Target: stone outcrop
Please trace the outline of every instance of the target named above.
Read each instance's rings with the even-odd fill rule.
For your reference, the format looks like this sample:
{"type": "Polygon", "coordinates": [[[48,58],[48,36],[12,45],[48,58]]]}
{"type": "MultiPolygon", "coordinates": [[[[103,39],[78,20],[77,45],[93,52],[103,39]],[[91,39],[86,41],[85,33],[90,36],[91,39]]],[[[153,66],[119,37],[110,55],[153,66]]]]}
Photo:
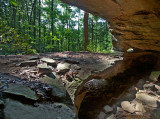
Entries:
{"type": "Polygon", "coordinates": [[[126,51],[127,49],[132,48],[135,50],[145,50],[160,51],[160,1],[158,0],[107,0],[60,0],[67,3],[78,7],[93,14],[101,17],[107,20],[111,32],[114,36],[113,37],[113,44],[116,50],[126,51]]]}

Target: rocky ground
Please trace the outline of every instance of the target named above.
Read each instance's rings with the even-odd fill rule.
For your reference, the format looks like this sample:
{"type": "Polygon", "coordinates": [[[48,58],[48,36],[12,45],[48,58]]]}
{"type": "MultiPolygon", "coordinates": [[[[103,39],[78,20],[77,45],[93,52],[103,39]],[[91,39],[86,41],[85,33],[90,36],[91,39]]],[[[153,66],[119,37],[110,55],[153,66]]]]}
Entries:
{"type": "Polygon", "coordinates": [[[74,94],[76,87],[72,88],[72,83],[77,82],[82,83],[76,78],[80,76],[82,80],[91,75],[91,72],[96,72],[100,68],[101,70],[105,60],[108,64],[113,64],[115,59],[119,59],[116,55],[94,54],[85,52],[73,53],[75,52],[65,52],[63,53],[45,54],[30,56],[0,56],[0,86],[1,98],[0,102],[1,108],[1,118],[8,119],[18,119],[22,118],[27,119],[37,118],[44,119],[50,119],[54,117],[56,119],[69,119],[76,118],[76,113],[75,115],[74,109],[72,95],[74,96],[74,94]],[[70,86],[68,94],[65,88],[70,86]],[[110,59],[111,63],[106,60],[110,59]],[[113,60],[112,57],[116,57],[113,60]]]}
{"type": "MultiPolygon", "coordinates": [[[[155,111],[154,115],[152,119],[156,119],[159,105],[159,83],[152,82],[146,78],[144,80],[136,79],[143,82],[139,84],[138,81],[134,87],[132,85],[125,86],[127,90],[132,93],[133,100],[126,100],[128,95],[119,96],[118,100],[113,103],[108,103],[106,100],[106,95],[110,94],[107,92],[108,88],[114,88],[116,84],[106,82],[105,77],[114,76],[118,72],[123,72],[122,63],[123,58],[121,53],[117,54],[101,54],[85,52],[60,52],[62,53],[43,54],[31,56],[0,56],[0,117],[3,119],[30,119],[34,118],[45,119],[52,119],[54,116],[54,119],[73,119],[77,118],[76,114],[74,109],[76,108],[80,119],[91,119],[95,118],[100,119],[115,119],[113,118],[122,119],[130,119],[135,118],[132,116],[145,117],[141,115],[146,115],[150,112],[155,111]],[[84,103],[87,96],[89,99],[84,103]],[[80,96],[84,91],[85,95],[80,96]],[[143,89],[138,87],[140,86],[145,88],[143,89]],[[120,68],[112,68],[115,66],[120,68]],[[102,98],[104,100],[98,100],[102,98]],[[92,117],[86,115],[92,115],[92,117]],[[97,101],[93,99],[98,99],[97,101]],[[97,107],[94,106],[95,103],[97,107]],[[86,102],[88,101],[93,103],[86,102]],[[117,66],[117,62],[119,63],[117,66]],[[98,96],[95,98],[94,96],[98,96]],[[84,107],[87,106],[88,108],[84,107]]],[[[117,84],[121,86],[123,91],[124,89],[121,83],[125,85],[125,79],[124,80],[122,76],[122,80],[117,81],[116,77],[113,81],[118,82],[122,82],[117,84]]],[[[152,78],[159,78],[159,72],[154,72],[152,74],[152,78]]],[[[114,90],[110,89],[112,93],[110,96],[114,98],[114,90]]],[[[116,90],[119,94],[123,93],[116,90]]]]}
{"type": "MultiPolygon", "coordinates": [[[[109,105],[104,106],[100,113],[98,114],[97,115],[96,119],[159,119],[160,117],[160,92],[160,83],[158,82],[156,82],[149,80],[153,77],[147,78],[149,77],[144,77],[138,81],[138,83],[129,88],[124,94],[113,103],[107,104],[109,105]]],[[[160,72],[151,72],[157,74],[159,75],[160,72]]],[[[156,77],[155,75],[154,78],[156,77]]]]}

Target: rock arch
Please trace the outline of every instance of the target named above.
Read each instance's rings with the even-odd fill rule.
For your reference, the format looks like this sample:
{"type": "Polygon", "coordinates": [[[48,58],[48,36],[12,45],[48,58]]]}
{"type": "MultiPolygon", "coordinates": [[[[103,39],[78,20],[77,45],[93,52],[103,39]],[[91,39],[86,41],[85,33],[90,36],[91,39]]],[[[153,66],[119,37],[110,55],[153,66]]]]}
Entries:
{"type": "Polygon", "coordinates": [[[102,77],[109,78],[116,75],[118,73],[122,72],[134,64],[135,59],[139,58],[139,56],[143,56],[149,53],[150,54],[155,56],[160,53],[160,1],[158,0],[103,0],[60,0],[66,3],[71,5],[76,6],[88,12],[101,17],[107,20],[109,25],[110,30],[114,37],[119,40],[113,42],[113,45],[116,50],[126,52],[129,48],[133,48],[133,50],[139,53],[135,55],[128,55],[128,53],[127,52],[125,56],[124,54],[124,59],[127,59],[122,61],[121,61],[116,64],[112,68],[106,69],[107,73],[100,72],[99,74],[94,74],[90,77],[78,84],[77,89],[72,95],[72,99],[75,104],[76,110],[77,114],[78,113],[80,106],[85,95],[85,92],[82,91],[82,88],[85,83],[86,82],[97,76],[101,78],[102,77]],[[126,61],[130,62],[126,66],[126,61]]]}

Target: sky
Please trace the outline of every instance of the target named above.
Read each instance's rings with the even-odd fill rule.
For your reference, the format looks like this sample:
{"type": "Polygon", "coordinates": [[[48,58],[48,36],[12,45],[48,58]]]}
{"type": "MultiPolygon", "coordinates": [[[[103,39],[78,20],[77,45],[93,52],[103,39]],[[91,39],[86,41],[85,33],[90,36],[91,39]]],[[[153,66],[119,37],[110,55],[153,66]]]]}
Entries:
{"type": "MultiPolygon", "coordinates": [[[[62,14],[64,11],[64,9],[59,3],[57,7],[60,11],[61,9],[62,14]]],[[[73,21],[78,21],[78,13],[77,13],[76,17],[77,15],[77,17],[72,18],[73,21]]],[[[44,4],[45,0],[42,0],[42,7],[46,7],[48,6],[44,4]]],[[[101,19],[100,18],[98,22],[105,22],[105,20],[101,19]]],[[[73,11],[77,8],[76,7],[71,6],[71,8],[73,11]]],[[[81,11],[82,17],[84,13],[84,12],[82,9],[81,11]]],[[[75,29],[78,29],[78,24],[76,24],[75,29]]],[[[43,19],[43,18],[42,17],[42,19],[43,19]]]]}

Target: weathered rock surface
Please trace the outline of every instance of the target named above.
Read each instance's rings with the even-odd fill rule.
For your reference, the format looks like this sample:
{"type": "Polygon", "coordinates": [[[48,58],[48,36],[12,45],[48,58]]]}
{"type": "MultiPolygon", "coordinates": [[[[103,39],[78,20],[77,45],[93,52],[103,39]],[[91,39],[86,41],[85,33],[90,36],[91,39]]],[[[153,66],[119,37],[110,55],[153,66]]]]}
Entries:
{"type": "Polygon", "coordinates": [[[121,104],[121,105],[123,109],[124,110],[131,113],[133,113],[137,110],[134,108],[134,105],[127,101],[123,101],[121,104]]]}
{"type": "Polygon", "coordinates": [[[0,109],[4,108],[4,103],[1,99],[0,102],[0,109]]]}
{"type": "Polygon", "coordinates": [[[75,65],[72,67],[76,70],[80,70],[82,68],[80,66],[76,65],[75,65]]]}
{"type": "Polygon", "coordinates": [[[116,118],[113,113],[112,115],[106,118],[107,119],[116,119],[116,118]]]}
{"type": "Polygon", "coordinates": [[[41,61],[46,63],[51,66],[56,66],[56,61],[50,58],[42,58],[41,61]]]}
{"type": "Polygon", "coordinates": [[[25,105],[19,102],[11,100],[10,98],[8,101],[7,99],[5,110],[4,108],[5,119],[54,119],[52,118],[57,119],[76,119],[76,116],[74,112],[64,104],[59,103],[49,104],[39,104],[39,106],[38,107],[34,107],[29,105],[25,105]]]}
{"type": "Polygon", "coordinates": [[[148,95],[144,93],[138,93],[137,95],[136,93],[136,98],[140,100],[146,104],[147,105],[153,107],[159,107],[159,102],[157,97],[148,95]]]}
{"type": "Polygon", "coordinates": [[[69,71],[71,66],[70,64],[66,63],[59,63],[57,66],[56,71],[57,69],[57,73],[65,73],[69,71]]]}
{"type": "Polygon", "coordinates": [[[104,107],[104,111],[105,113],[109,113],[113,112],[113,108],[107,105],[104,107]]]}
{"type": "Polygon", "coordinates": [[[51,73],[48,77],[47,75],[39,79],[39,81],[46,84],[51,85],[52,89],[52,96],[59,98],[64,98],[66,95],[66,91],[61,80],[62,79],[58,79],[60,78],[54,73],[51,73]]]}
{"type": "Polygon", "coordinates": [[[160,71],[155,71],[151,72],[151,73],[149,78],[154,81],[158,81],[158,79],[160,76],[160,71]]]}
{"type": "Polygon", "coordinates": [[[145,0],[147,1],[141,0],[137,0],[139,1],[133,0],[101,0],[103,1],[95,0],[60,0],[67,3],[78,7],[84,10],[94,14],[103,18],[107,20],[109,24],[112,34],[114,35],[113,40],[113,44],[116,49],[125,51],[130,48],[144,50],[160,51],[160,38],[159,40],[160,34],[160,1],[158,0],[145,0]]]}
{"type": "Polygon", "coordinates": [[[21,68],[22,67],[29,66],[33,66],[37,65],[37,61],[35,60],[28,60],[30,61],[25,61],[20,63],[21,68]]]}
{"type": "Polygon", "coordinates": [[[47,63],[42,63],[44,64],[38,64],[37,68],[38,66],[38,72],[41,74],[47,74],[52,72],[52,70],[48,65],[47,67],[47,63]]]}
{"type": "Polygon", "coordinates": [[[71,59],[65,59],[65,62],[73,64],[79,64],[79,61],[71,59]]]}
{"type": "Polygon", "coordinates": [[[17,84],[9,84],[8,87],[8,89],[4,91],[5,93],[13,95],[25,97],[25,98],[33,100],[37,100],[37,97],[34,91],[33,91],[29,88],[25,86],[17,84]]]}
{"type": "Polygon", "coordinates": [[[100,112],[98,116],[97,115],[97,119],[104,119],[106,115],[104,112],[100,112]]]}
{"type": "Polygon", "coordinates": [[[31,60],[36,60],[40,59],[39,56],[32,56],[27,59],[31,60]]]}

